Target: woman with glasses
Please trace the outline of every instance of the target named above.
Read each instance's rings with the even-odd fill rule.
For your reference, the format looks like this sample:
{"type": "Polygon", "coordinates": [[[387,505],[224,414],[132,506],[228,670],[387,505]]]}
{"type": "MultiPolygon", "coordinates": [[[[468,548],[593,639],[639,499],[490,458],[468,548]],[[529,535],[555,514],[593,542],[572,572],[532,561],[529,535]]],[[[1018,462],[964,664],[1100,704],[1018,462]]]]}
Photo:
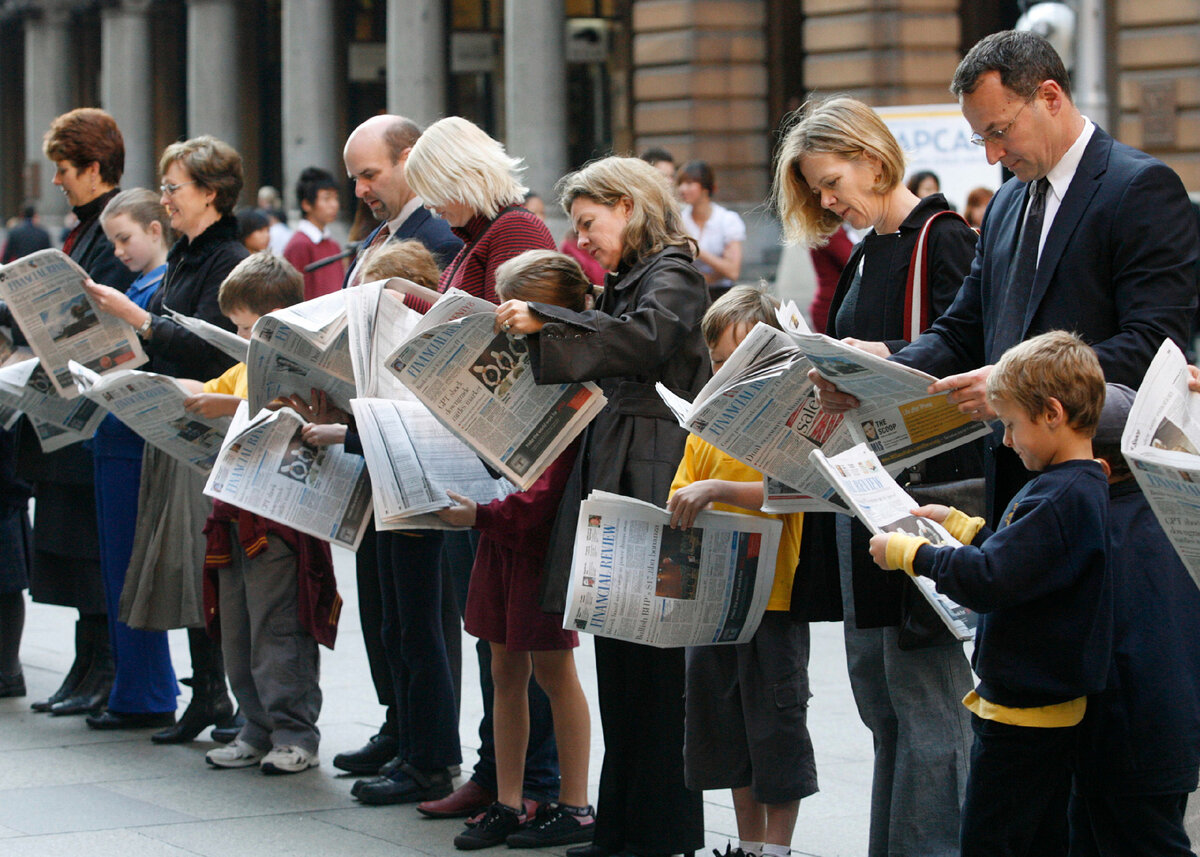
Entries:
{"type": "MultiPolygon", "coordinates": [[[[170,250],[162,285],[144,310],[117,290],[92,284],[90,288],[98,308],[130,323],[136,330],[150,359],[147,370],[175,377],[202,381],[219,377],[234,361],[166,316],[167,309],[231,330],[235,329],[218,307],[219,286],[235,265],[250,254],[238,238],[238,223],[232,212],[243,185],[242,159],[231,146],[208,135],[169,145],[160,159],[161,201],[169,214],[171,228],[179,237],[170,250]]],[[[138,526],[122,599],[122,612],[131,626],[160,629],[187,627],[193,668],[191,701],[177,724],[151,736],[156,743],[180,743],[192,740],[210,724],[232,730],[234,723],[220,650],[204,630],[201,583],[205,544],[202,531],[212,503],[203,496],[204,477],[149,445],[145,446],[138,511],[138,526]]]]}
{"type": "MultiPolygon", "coordinates": [[[[935,618],[914,587],[902,576],[883,578],[873,569],[867,547],[868,531],[859,523],[838,515],[808,515],[805,522],[805,538],[816,537],[817,528],[836,529],[837,561],[829,570],[840,578],[847,658],[853,692],[861,717],[874,736],[875,760],[871,807],[869,855],[916,854],[932,856],[958,854],[959,810],[965,787],[971,741],[968,713],[960,701],[973,685],[964,650],[935,618]]],[[[853,251],[839,281],[830,306],[825,332],[884,358],[904,346],[914,333],[904,318],[911,305],[907,280],[916,241],[929,220],[951,209],[940,192],[920,199],[902,183],[905,162],[900,146],[880,117],[865,104],[845,96],[805,105],[786,135],[777,158],[774,197],[788,240],[812,247],[823,243],[846,223],[867,233],[853,251]]],[[[977,235],[959,216],[939,216],[928,228],[925,281],[931,322],[949,307],[971,266],[977,235]]],[[[925,484],[982,476],[981,452],[974,443],[923,462],[921,479],[925,484]]]]}

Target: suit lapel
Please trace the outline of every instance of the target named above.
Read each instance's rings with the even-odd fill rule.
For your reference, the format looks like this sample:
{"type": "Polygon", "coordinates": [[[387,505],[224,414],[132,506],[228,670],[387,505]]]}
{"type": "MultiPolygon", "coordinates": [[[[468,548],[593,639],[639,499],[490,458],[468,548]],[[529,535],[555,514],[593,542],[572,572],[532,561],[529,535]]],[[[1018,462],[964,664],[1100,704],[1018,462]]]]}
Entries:
{"type": "Polygon", "coordinates": [[[394,240],[403,240],[416,236],[423,224],[432,216],[429,211],[423,207],[419,207],[408,217],[404,221],[397,230],[394,236],[394,240]]]}

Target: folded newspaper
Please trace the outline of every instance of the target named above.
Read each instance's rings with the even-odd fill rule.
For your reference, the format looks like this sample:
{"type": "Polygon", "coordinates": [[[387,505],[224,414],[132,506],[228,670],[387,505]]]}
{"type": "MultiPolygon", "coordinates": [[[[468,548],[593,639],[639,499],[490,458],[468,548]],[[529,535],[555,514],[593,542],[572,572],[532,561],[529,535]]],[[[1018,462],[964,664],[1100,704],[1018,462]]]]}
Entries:
{"type": "Polygon", "coordinates": [[[276,398],[296,394],[308,402],[313,389],[323,390],[337,407],[349,412],[351,399],[356,395],[353,368],[351,361],[343,292],[337,292],[263,315],[254,325],[247,356],[248,394],[250,411],[256,413],[276,398]]]}
{"type": "Polygon", "coordinates": [[[202,319],[184,315],[164,306],[166,317],[173,321],[240,363],[245,363],[248,358],[249,340],[244,339],[233,332],[220,327],[202,319]]]}
{"type": "Polygon", "coordinates": [[[38,359],[33,357],[0,368],[0,408],[4,409],[2,428],[12,428],[21,412],[29,416],[43,452],[51,452],[72,444],[91,439],[107,412],[93,401],[79,397],[67,399],[58,394],[48,374],[42,367],[38,359]]]}
{"type": "Polygon", "coordinates": [[[529,362],[525,337],[495,331],[494,305],[455,289],[447,292],[416,325],[409,337],[387,360],[388,367],[433,413],[436,418],[506,478],[527,490],[598,414],[607,401],[595,383],[536,384],[529,362]]]}
{"type": "MultiPolygon", "coordinates": [[[[827,456],[817,449],[811,453],[814,463],[843,497],[854,513],[873,534],[899,532],[926,538],[934,545],[962,546],[941,525],[927,518],[918,517],[911,514],[920,504],[913,500],[886,471],[880,460],[867,444],[859,444],[834,456],[827,456]]],[[[910,578],[938,615],[958,640],[973,640],[978,615],[938,592],[932,580],[919,576],[910,578]]]]}
{"type": "Polygon", "coordinates": [[[1164,341],[1146,374],[1130,411],[1122,438],[1122,452],[1159,522],[1194,581],[1200,586],[1200,394],[1188,391],[1188,366],[1183,354],[1170,339],[1164,341]]]}
{"type": "Polygon", "coordinates": [[[125,370],[106,376],[99,376],[79,367],[76,372],[76,381],[84,396],[112,413],[131,430],[150,444],[202,474],[209,474],[231,423],[230,417],[208,418],[186,410],[183,403],[191,394],[176,379],[163,375],[135,370],[125,370]]]}
{"type": "Polygon", "coordinates": [[[770,597],[782,528],[778,519],[716,511],[701,511],[691,529],[671,529],[669,513],[649,503],[594,490],[580,508],[563,628],[659,647],[672,647],[746,642],[755,634],[770,597]]]}
{"type": "Polygon", "coordinates": [[[205,494],[353,551],[358,548],[371,514],[371,491],[363,458],[345,452],[341,445],[317,447],[305,443],[300,435],[306,420],[290,408],[260,412],[251,420],[246,403],[240,404],[205,487],[205,494]]]}
{"type": "Polygon", "coordinates": [[[405,305],[401,287],[413,285],[398,277],[390,280],[367,283],[344,291],[350,357],[358,396],[366,398],[404,399],[416,402],[416,397],[387,367],[387,357],[395,351],[421,320],[421,314],[405,305]]]}
{"type": "Polygon", "coordinates": [[[129,324],[97,309],[84,287],[88,274],[60,250],[48,249],[35,252],[0,268],[0,300],[4,300],[33,351],[38,357],[57,392],[65,398],[75,398],[78,394],[68,363],[73,360],[100,374],[140,365],[148,361],[135,331],[129,324]]]}

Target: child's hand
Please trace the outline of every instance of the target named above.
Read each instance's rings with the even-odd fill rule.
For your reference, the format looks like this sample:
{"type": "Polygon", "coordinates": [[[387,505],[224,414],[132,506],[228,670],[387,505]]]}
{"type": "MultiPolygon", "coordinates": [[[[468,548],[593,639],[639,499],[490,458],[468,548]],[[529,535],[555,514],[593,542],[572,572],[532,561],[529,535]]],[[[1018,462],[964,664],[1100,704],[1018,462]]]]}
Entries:
{"type": "Polygon", "coordinates": [[[477,517],[477,505],[475,501],[451,491],[447,491],[447,495],[457,504],[448,508],[436,510],[437,516],[443,521],[453,526],[466,527],[474,527],[477,517]]]}
{"type": "Polygon", "coordinates": [[[951,511],[950,507],[938,504],[929,504],[918,507],[911,512],[914,516],[927,518],[940,524],[944,524],[951,511]]]}
{"type": "Polygon", "coordinates": [[[518,300],[510,300],[501,304],[495,311],[496,317],[495,330],[515,334],[537,334],[544,325],[544,321],[532,313],[527,302],[518,300]]]}
{"type": "Polygon", "coordinates": [[[200,393],[186,398],[183,405],[187,411],[197,414],[208,419],[213,419],[226,416],[231,416],[236,412],[239,405],[243,400],[238,396],[216,393],[200,393]]]}
{"type": "Polygon", "coordinates": [[[870,540],[869,547],[870,553],[872,558],[879,567],[885,570],[892,570],[896,567],[887,563],[887,549],[888,543],[894,534],[888,533],[881,533],[872,536],[870,540]]]}
{"type": "Polygon", "coordinates": [[[1200,392],[1200,368],[1188,365],[1188,389],[1192,392],[1200,392]]]}
{"type": "Polygon", "coordinates": [[[344,443],[348,427],[344,424],[318,424],[310,422],[304,425],[301,430],[301,438],[305,443],[315,446],[326,446],[344,443]]]}
{"type": "Polygon", "coordinates": [[[714,480],[701,480],[680,488],[669,498],[666,508],[671,514],[670,527],[680,529],[691,529],[698,514],[706,508],[715,499],[714,480]]]}

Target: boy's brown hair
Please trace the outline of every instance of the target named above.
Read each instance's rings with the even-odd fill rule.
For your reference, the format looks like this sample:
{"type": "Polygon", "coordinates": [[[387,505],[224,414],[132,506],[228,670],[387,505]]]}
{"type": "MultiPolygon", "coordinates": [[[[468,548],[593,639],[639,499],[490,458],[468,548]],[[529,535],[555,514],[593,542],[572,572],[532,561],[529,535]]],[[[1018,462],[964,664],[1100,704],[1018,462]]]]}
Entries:
{"type": "Polygon", "coordinates": [[[387,241],[369,252],[362,261],[360,279],[363,283],[399,277],[431,289],[437,289],[440,273],[437,263],[431,252],[416,238],[399,241],[387,241]]]}
{"type": "Polygon", "coordinates": [[[1103,372],[1094,351],[1077,335],[1063,331],[1051,331],[1022,342],[1006,351],[994,367],[987,380],[987,396],[989,400],[998,399],[1018,405],[1032,420],[1044,415],[1050,398],[1058,400],[1063,407],[1068,425],[1077,432],[1090,438],[1094,436],[1105,400],[1106,387],[1103,372]]]}
{"type": "Polygon", "coordinates": [[[779,305],[778,301],[757,287],[741,285],[731,288],[711,305],[701,320],[701,329],[707,345],[711,349],[717,346],[726,329],[733,325],[744,324],[749,330],[759,321],[781,330],[776,311],[779,305]]]}
{"type": "Polygon", "coordinates": [[[578,312],[587,309],[587,297],[593,293],[593,287],[576,260],[564,254],[549,250],[528,250],[501,264],[496,271],[496,294],[502,300],[519,300],[557,305],[578,312]]]}
{"type": "Polygon", "coordinates": [[[227,315],[232,311],[244,310],[261,316],[274,310],[303,302],[303,277],[288,261],[269,253],[263,252],[250,255],[233,268],[221,284],[218,295],[218,302],[221,312],[227,315]]]}

